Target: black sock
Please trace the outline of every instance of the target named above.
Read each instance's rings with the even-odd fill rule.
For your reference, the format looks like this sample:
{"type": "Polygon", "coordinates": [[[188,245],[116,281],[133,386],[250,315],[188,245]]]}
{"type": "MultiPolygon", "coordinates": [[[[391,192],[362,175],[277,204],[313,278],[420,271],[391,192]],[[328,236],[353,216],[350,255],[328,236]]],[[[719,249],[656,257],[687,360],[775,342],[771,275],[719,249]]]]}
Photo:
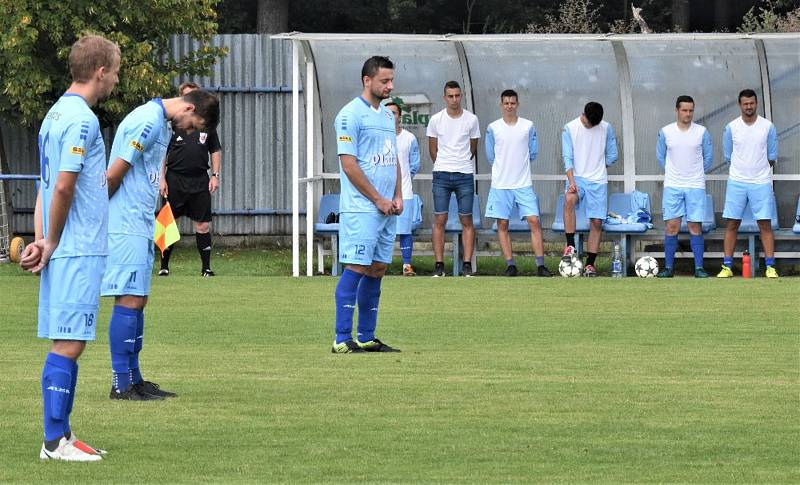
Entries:
{"type": "Polygon", "coordinates": [[[435,262],[435,267],[444,267],[444,263],[439,261],[435,262]]]}
{"type": "Polygon", "coordinates": [[[45,441],[44,445],[46,450],[52,452],[56,450],[57,449],[60,442],[61,437],[60,437],[53,440],[45,441]]]}
{"type": "Polygon", "coordinates": [[[169,262],[174,246],[175,245],[170,245],[172,246],[167,247],[163,253],[161,259],[161,269],[168,269],[169,267],[169,262]]]}
{"type": "Polygon", "coordinates": [[[594,266],[595,261],[597,254],[597,253],[588,252],[587,255],[587,260],[586,264],[594,266]]]}
{"type": "Polygon", "coordinates": [[[567,245],[570,246],[575,247],[575,233],[565,233],[565,234],[567,241],[567,245]]]}
{"type": "Polygon", "coordinates": [[[210,233],[196,233],[196,240],[197,248],[201,258],[202,264],[202,271],[210,269],[211,240],[211,236],[210,233]]]}

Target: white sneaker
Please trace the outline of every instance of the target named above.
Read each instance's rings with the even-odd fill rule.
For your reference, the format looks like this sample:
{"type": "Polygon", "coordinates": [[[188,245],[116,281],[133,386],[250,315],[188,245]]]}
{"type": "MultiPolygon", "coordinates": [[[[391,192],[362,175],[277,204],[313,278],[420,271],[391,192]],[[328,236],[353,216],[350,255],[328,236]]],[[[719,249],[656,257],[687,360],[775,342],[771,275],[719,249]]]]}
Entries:
{"type": "Polygon", "coordinates": [[[92,447],[78,439],[77,438],[74,432],[72,432],[69,440],[67,440],[68,442],[80,450],[90,454],[105,455],[107,454],[107,451],[105,450],[92,447]]]}
{"type": "Polygon", "coordinates": [[[56,460],[80,462],[89,462],[103,460],[100,454],[91,454],[81,450],[73,444],[69,442],[66,438],[62,437],[56,450],[52,451],[48,451],[43,444],[40,453],[40,459],[45,460],[56,460]]]}

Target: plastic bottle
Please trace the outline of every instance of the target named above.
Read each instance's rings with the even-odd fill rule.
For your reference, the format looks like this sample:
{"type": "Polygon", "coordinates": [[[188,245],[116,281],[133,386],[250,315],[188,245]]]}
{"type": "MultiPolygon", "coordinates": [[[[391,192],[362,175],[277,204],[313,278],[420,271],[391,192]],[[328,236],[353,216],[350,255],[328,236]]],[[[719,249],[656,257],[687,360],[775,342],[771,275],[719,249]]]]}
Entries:
{"type": "Polygon", "coordinates": [[[612,277],[619,278],[623,276],[622,271],[622,263],[621,256],[620,245],[618,241],[614,241],[612,257],[612,277]]]}
{"type": "Polygon", "coordinates": [[[745,250],[742,257],[742,278],[751,278],[751,259],[749,251],[745,250]]]}

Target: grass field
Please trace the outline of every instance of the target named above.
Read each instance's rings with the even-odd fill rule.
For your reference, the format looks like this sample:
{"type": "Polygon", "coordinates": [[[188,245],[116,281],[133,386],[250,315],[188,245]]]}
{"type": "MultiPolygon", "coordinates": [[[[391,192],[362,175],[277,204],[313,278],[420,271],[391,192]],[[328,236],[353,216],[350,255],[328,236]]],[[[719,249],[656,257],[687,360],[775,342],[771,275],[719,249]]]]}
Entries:
{"type": "Polygon", "coordinates": [[[142,368],[145,377],[179,393],[178,399],[154,403],[114,402],[107,399],[110,383],[107,329],[110,301],[103,301],[97,340],[83,354],[73,424],[79,437],[110,452],[106,460],[96,464],[41,463],[37,458],[41,441],[40,372],[48,344],[35,338],[38,279],[9,266],[0,266],[0,431],[0,483],[380,482],[597,482],[800,483],[800,326],[797,306],[800,278],[741,280],[542,279],[389,277],[384,280],[378,336],[404,353],[379,355],[331,355],[334,278],[300,278],[262,275],[288,274],[290,261],[286,252],[232,251],[215,256],[216,279],[199,278],[195,252],[179,251],[170,278],[155,278],[146,320],[142,368]]]}

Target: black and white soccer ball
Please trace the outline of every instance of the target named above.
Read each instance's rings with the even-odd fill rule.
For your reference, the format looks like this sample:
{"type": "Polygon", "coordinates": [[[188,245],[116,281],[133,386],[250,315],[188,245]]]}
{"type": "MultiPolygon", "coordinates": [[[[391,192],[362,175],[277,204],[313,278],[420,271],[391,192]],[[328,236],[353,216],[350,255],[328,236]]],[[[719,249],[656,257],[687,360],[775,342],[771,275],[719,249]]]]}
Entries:
{"type": "Polygon", "coordinates": [[[636,261],[635,266],[635,271],[638,276],[642,278],[650,278],[654,277],[658,274],[659,270],[658,263],[656,259],[650,256],[643,256],[636,261]]]}
{"type": "Polygon", "coordinates": [[[577,257],[573,256],[568,260],[562,260],[559,264],[559,273],[564,277],[569,278],[582,276],[581,275],[584,267],[582,261],[577,257]]]}

